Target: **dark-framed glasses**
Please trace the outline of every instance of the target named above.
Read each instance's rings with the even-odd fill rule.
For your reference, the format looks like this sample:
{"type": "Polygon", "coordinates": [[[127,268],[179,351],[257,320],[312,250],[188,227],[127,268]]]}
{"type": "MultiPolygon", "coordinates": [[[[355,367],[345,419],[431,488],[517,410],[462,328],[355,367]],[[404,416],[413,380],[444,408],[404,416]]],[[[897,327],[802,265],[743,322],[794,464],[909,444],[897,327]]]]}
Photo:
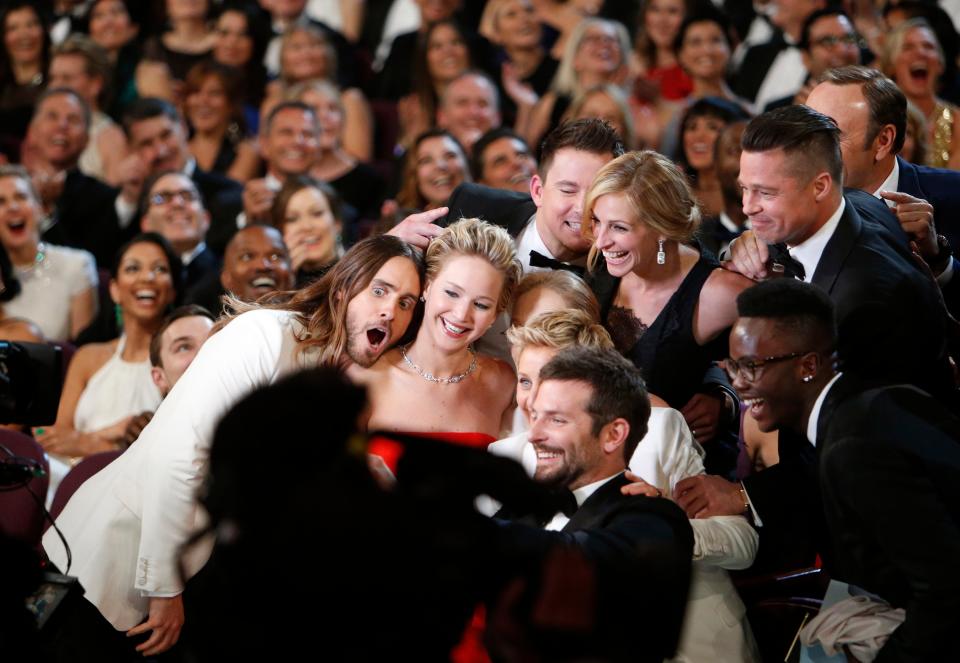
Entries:
{"type": "Polygon", "coordinates": [[[150,201],[151,205],[159,205],[168,204],[177,198],[187,204],[194,202],[198,199],[198,193],[190,189],[184,189],[173,191],[157,191],[150,196],[150,201]]]}
{"type": "Polygon", "coordinates": [[[847,46],[851,45],[855,46],[859,46],[860,42],[859,36],[855,34],[849,34],[840,36],[828,35],[811,41],[811,46],[818,46],[829,49],[841,44],[847,46]]]}
{"type": "Polygon", "coordinates": [[[738,377],[743,376],[746,380],[751,382],[756,380],[759,372],[762,368],[768,364],[784,361],[800,357],[808,352],[798,352],[789,353],[789,354],[759,358],[745,358],[738,360],[731,358],[727,358],[720,363],[732,381],[736,380],[738,377]]]}

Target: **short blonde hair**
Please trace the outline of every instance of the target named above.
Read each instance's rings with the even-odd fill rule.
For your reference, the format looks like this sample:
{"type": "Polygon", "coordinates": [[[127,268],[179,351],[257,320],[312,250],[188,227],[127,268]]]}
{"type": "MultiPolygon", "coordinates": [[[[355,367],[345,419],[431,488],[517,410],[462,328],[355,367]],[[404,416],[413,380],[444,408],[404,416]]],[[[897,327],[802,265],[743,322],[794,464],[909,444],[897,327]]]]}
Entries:
{"type": "Polygon", "coordinates": [[[476,218],[461,219],[452,224],[430,242],[426,255],[426,273],[428,282],[434,279],[449,258],[459,256],[476,256],[482,258],[503,274],[504,278],[503,286],[497,303],[497,313],[503,312],[512,299],[513,293],[522,273],[522,266],[517,256],[513,239],[505,229],[476,218]]]}
{"type": "Polygon", "coordinates": [[[593,292],[583,279],[568,270],[550,270],[527,274],[520,281],[515,290],[513,298],[514,303],[523,295],[540,288],[545,288],[555,293],[563,299],[567,307],[581,311],[588,315],[593,322],[600,322],[600,307],[597,299],[593,292]]]}
{"type": "MultiPolygon", "coordinates": [[[[627,153],[605,165],[597,174],[586,195],[582,219],[588,220],[583,226],[584,235],[592,239],[593,227],[593,207],[599,198],[606,195],[622,194],[639,222],[643,223],[667,240],[686,243],[692,240],[701,222],[701,211],[684,173],[669,159],[654,151],[646,150],[627,153]]],[[[591,247],[587,265],[594,266],[600,254],[595,244],[591,247]]]]}
{"type": "Polygon", "coordinates": [[[573,309],[542,313],[523,326],[514,326],[507,330],[506,335],[512,347],[513,356],[517,357],[528,347],[544,347],[560,350],[573,346],[604,350],[613,350],[614,346],[608,331],[584,311],[573,309]]]}
{"type": "Polygon", "coordinates": [[[615,33],[620,51],[620,66],[626,64],[631,52],[631,45],[629,35],[624,25],[618,21],[601,18],[594,17],[581,20],[568,37],[557,71],[551,84],[551,90],[558,94],[568,95],[572,97],[578,95],[582,90],[577,73],[574,68],[574,61],[588,30],[594,27],[611,28],[615,33]]]}
{"type": "Polygon", "coordinates": [[[914,29],[926,29],[932,37],[938,51],[941,67],[945,66],[945,57],[943,49],[936,34],[931,25],[925,18],[915,17],[904,21],[890,31],[884,41],[884,45],[877,67],[881,72],[895,81],[894,66],[894,61],[901,51],[907,33],[914,29]]]}

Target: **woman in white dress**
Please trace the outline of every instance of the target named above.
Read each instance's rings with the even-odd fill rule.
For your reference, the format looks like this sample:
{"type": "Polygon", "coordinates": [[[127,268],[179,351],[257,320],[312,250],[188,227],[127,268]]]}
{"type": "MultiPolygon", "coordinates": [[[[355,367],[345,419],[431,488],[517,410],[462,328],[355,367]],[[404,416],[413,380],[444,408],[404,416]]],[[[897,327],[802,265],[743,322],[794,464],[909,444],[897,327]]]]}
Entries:
{"type": "Polygon", "coordinates": [[[93,256],[86,251],[41,243],[39,223],[42,213],[40,203],[28,174],[21,166],[0,166],[0,240],[14,267],[14,274],[21,285],[21,293],[3,305],[3,316],[24,318],[36,324],[50,341],[66,341],[72,339],[90,323],[96,312],[96,288],[98,280],[93,256]]]}

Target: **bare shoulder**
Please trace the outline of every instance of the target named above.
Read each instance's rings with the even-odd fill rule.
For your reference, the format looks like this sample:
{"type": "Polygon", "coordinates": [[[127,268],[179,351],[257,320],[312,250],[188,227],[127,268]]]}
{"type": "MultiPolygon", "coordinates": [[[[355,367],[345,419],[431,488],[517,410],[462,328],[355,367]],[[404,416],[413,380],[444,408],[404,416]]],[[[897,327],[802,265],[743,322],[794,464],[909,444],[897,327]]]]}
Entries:
{"type": "Polygon", "coordinates": [[[481,374],[485,388],[494,394],[506,393],[512,397],[515,386],[516,376],[511,366],[506,362],[491,356],[483,355],[478,354],[478,363],[481,370],[481,374]]]}
{"type": "Polygon", "coordinates": [[[70,371],[78,374],[82,377],[87,378],[101,368],[115,352],[119,341],[114,339],[113,341],[102,343],[93,343],[84,345],[77,349],[70,362],[70,371]]]}
{"type": "Polygon", "coordinates": [[[734,298],[742,291],[754,285],[755,282],[740,274],[722,268],[713,270],[704,284],[701,294],[701,300],[708,301],[721,297],[734,298]]]}

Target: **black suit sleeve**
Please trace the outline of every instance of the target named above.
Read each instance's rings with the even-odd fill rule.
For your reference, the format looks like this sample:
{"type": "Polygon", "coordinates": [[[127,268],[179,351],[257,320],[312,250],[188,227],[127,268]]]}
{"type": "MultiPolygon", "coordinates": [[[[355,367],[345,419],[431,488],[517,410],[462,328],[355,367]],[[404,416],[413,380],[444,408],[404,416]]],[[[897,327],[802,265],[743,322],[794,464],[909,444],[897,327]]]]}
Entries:
{"type": "MultiPolygon", "coordinates": [[[[942,492],[918,466],[917,462],[896,448],[860,437],[851,436],[834,441],[823,453],[822,466],[824,505],[838,546],[848,548],[865,547],[863,560],[879,554],[906,580],[906,601],[892,600],[906,609],[906,620],[893,634],[875,659],[878,663],[905,661],[959,660],[957,627],[960,622],[960,575],[956,569],[960,554],[960,531],[941,499],[942,492]]],[[[838,578],[853,572],[853,583],[862,569],[839,569],[838,578]]],[[[868,590],[883,593],[880,587],[864,587],[868,590]]]]}

